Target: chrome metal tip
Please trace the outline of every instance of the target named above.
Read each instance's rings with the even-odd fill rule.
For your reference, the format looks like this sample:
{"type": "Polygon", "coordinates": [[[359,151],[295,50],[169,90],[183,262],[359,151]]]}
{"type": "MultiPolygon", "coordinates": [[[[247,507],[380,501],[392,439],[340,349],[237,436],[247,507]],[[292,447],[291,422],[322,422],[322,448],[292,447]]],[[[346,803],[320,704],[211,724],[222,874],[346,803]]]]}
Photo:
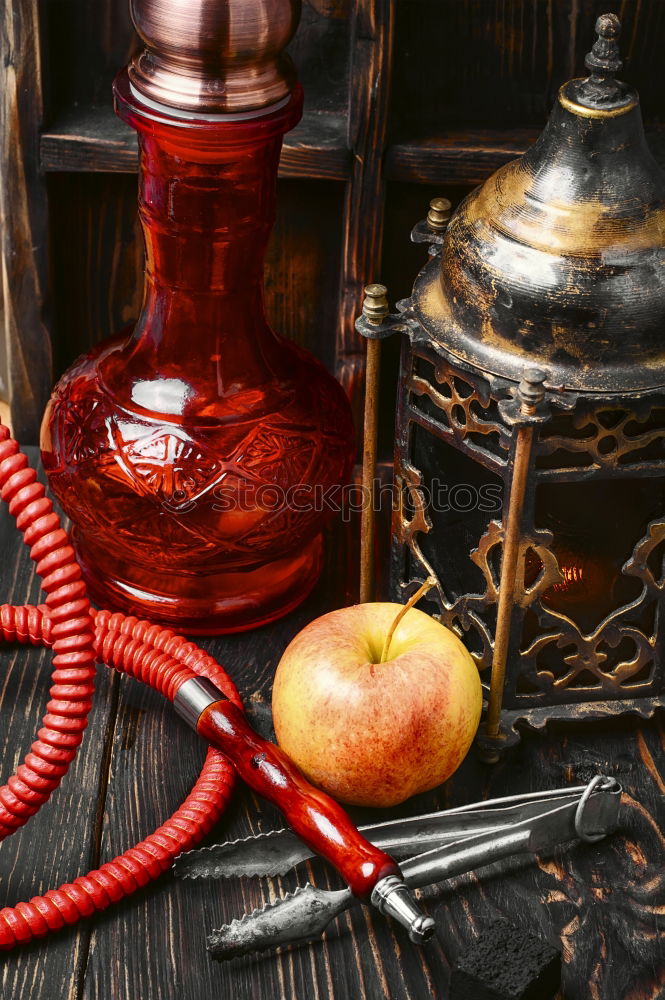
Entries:
{"type": "Polygon", "coordinates": [[[388,876],[376,883],[371,895],[371,902],[380,912],[397,920],[407,931],[410,939],[413,943],[422,944],[432,936],[435,925],[433,919],[424,914],[417,901],[404,881],[396,876],[388,876]]]}
{"type": "Polygon", "coordinates": [[[408,932],[410,940],[415,944],[422,945],[433,937],[436,925],[434,919],[428,916],[421,916],[413,922],[408,932]]]}
{"type": "Polygon", "coordinates": [[[185,681],[178,690],[173,700],[173,705],[176,713],[184,719],[190,727],[196,730],[199,718],[203,711],[217,702],[227,700],[225,695],[210,681],[206,677],[198,676],[185,681]]]}

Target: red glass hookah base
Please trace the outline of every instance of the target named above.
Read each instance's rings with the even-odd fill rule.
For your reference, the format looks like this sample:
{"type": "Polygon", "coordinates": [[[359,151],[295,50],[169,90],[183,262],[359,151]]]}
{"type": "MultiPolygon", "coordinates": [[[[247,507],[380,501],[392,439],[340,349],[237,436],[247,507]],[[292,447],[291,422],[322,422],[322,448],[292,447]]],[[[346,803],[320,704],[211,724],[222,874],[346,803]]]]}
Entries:
{"type": "MultiPolygon", "coordinates": [[[[163,546],[156,546],[153,567],[144,570],[135,564],[130,567],[109,543],[109,538],[99,539],[85,534],[75,528],[72,532],[72,540],[89,594],[96,603],[124,609],[128,612],[139,611],[150,618],[185,631],[190,635],[220,635],[246,631],[277,620],[296,608],[304,601],[318,581],[323,561],[323,541],[320,535],[293,556],[271,562],[240,574],[232,571],[208,573],[202,568],[196,576],[188,575],[183,577],[163,571],[155,573],[154,566],[164,554],[163,546]]],[[[115,524],[108,522],[112,536],[115,524]]]]}
{"type": "Polygon", "coordinates": [[[275,211],[276,179],[282,133],[299,117],[301,96],[295,93],[289,106],[262,119],[238,123],[184,123],[174,119],[156,120],[134,101],[121,74],[115,86],[119,113],[141,136],[139,209],[146,243],[146,282],[143,308],[135,327],[105,343],[72,366],[56,387],[43,424],[42,455],[51,490],[73,523],[72,539],[90,594],[102,605],[146,616],[190,634],[218,634],[256,627],[286,614],[305,599],[318,578],[322,562],[322,533],[330,513],[317,499],[347,483],[355,453],[350,405],[340,384],[311,356],[271,330],[263,308],[263,261],[275,211]]]}

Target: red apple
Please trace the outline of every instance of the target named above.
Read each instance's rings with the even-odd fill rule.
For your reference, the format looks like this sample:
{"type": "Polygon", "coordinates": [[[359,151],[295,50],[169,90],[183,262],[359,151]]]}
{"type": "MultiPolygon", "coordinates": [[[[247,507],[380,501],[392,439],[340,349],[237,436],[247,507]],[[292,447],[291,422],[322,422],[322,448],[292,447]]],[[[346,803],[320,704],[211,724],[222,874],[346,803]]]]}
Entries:
{"type": "Polygon", "coordinates": [[[368,806],[391,806],[440,784],[456,770],[469,749],[479,723],[482,705],[481,685],[477,667],[457,635],[415,607],[406,611],[394,632],[385,662],[380,662],[385,641],[403,606],[391,603],[367,603],[331,612],[310,623],[294,638],[282,656],[275,676],[272,705],[275,730],[280,746],[313,782],[342,802],[368,806]]]}

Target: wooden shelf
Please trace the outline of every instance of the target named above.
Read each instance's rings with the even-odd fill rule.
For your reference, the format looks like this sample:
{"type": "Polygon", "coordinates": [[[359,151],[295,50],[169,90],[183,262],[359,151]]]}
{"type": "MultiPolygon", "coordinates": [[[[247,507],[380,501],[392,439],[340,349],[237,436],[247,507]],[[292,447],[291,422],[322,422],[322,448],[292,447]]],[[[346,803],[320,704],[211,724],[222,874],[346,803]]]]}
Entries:
{"type": "Polygon", "coordinates": [[[388,148],[386,168],[389,179],[408,182],[438,184],[475,184],[484,180],[498,167],[522,154],[537,137],[538,131],[518,130],[502,131],[453,131],[422,139],[396,143],[388,148]]]}
{"type": "MultiPolygon", "coordinates": [[[[387,148],[386,170],[388,179],[419,183],[446,183],[471,184],[480,182],[499,166],[522,153],[537,137],[538,132],[514,130],[508,133],[502,131],[452,132],[426,139],[398,143],[387,148]]],[[[137,143],[135,133],[116,117],[111,107],[77,107],[62,115],[41,137],[41,166],[47,172],[135,172],[137,168],[137,143]]],[[[352,156],[346,142],[346,117],[340,113],[308,111],[298,126],[286,136],[280,167],[280,176],[296,178],[308,177],[346,181],[350,176],[352,156]]]]}
{"type": "MultiPolygon", "coordinates": [[[[508,133],[502,131],[452,132],[426,139],[398,143],[387,148],[386,170],[388,179],[420,183],[477,183],[502,164],[519,155],[537,138],[537,132],[521,130],[508,133]]],[[[63,113],[41,136],[41,166],[47,172],[117,172],[134,173],[137,169],[137,135],[115,115],[111,107],[79,107],[63,113]]],[[[296,178],[309,177],[345,181],[350,177],[352,157],[346,141],[347,127],[345,116],[341,113],[308,111],[298,126],[286,136],[280,166],[280,176],[296,178]]]]}
{"type": "MultiPolygon", "coordinates": [[[[502,165],[519,156],[538,138],[541,130],[501,130],[453,131],[421,139],[394,143],[387,149],[386,172],[389,179],[414,183],[446,185],[450,184],[473,185],[481,182],[502,165]]],[[[647,141],[654,156],[660,165],[665,167],[665,126],[657,126],[647,130],[647,141]]]]}
{"type": "MultiPolygon", "coordinates": [[[[472,185],[482,181],[500,166],[523,153],[538,138],[539,130],[499,130],[452,131],[421,139],[398,142],[388,147],[386,158],[386,175],[389,180],[426,184],[449,184],[472,185]]],[[[135,172],[137,168],[137,143],[135,133],[117,118],[110,107],[76,107],[61,117],[41,137],[41,166],[46,171],[75,172],[135,172]]],[[[308,111],[298,126],[286,136],[280,167],[280,176],[294,178],[315,178],[345,181],[350,177],[352,156],[347,144],[347,122],[343,113],[308,111]]],[[[651,129],[646,137],[658,163],[665,166],[665,127],[651,129]]]]}
{"type": "MultiPolygon", "coordinates": [[[[114,115],[111,107],[79,107],[72,109],[55,121],[41,136],[40,152],[42,169],[51,172],[136,172],[138,156],[136,134],[114,115]]],[[[280,176],[294,178],[306,177],[346,181],[350,175],[351,155],[346,139],[346,121],[344,115],[330,112],[308,111],[298,126],[286,136],[280,167],[280,176]]]]}

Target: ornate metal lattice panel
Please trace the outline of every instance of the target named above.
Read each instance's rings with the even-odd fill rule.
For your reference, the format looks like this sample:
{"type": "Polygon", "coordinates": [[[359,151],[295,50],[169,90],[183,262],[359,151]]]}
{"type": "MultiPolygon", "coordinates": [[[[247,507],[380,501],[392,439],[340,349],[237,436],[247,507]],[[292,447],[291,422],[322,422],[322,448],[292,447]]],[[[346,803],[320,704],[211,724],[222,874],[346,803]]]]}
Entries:
{"type": "Polygon", "coordinates": [[[505,465],[510,447],[510,434],[500,417],[496,395],[497,381],[453,366],[430,346],[418,346],[413,349],[413,364],[402,390],[408,394],[408,408],[412,418],[437,435],[453,442],[456,448],[495,468],[505,465]]]}
{"type": "Polygon", "coordinates": [[[653,393],[643,398],[634,398],[632,406],[621,406],[611,400],[595,401],[579,400],[573,412],[554,416],[549,425],[541,431],[536,462],[536,469],[554,472],[569,468],[576,470],[619,472],[623,474],[641,473],[647,470],[662,471],[665,458],[665,407],[661,401],[653,402],[653,393]]]}
{"type": "MultiPolygon", "coordinates": [[[[502,717],[514,737],[518,721],[540,728],[550,719],[589,718],[633,712],[646,716],[665,703],[665,659],[662,655],[665,592],[665,399],[658,393],[617,397],[565,394],[565,399],[549,394],[550,415],[535,432],[525,506],[522,515],[517,575],[502,717]],[[574,606],[563,604],[560,596],[583,582],[583,568],[568,564],[553,530],[539,523],[537,494],[540,484],[554,484],[558,491],[594,481],[609,494],[620,479],[638,491],[663,487],[660,514],[636,525],[629,546],[616,571],[620,580],[613,602],[593,622],[581,620],[574,606]]],[[[513,468],[515,429],[504,419],[503,402],[509,395],[510,385],[455,363],[417,338],[404,346],[395,471],[400,501],[394,514],[393,593],[402,601],[427,574],[438,579],[430,598],[439,619],[465,639],[485,679],[493,656],[504,532],[513,468]],[[428,463],[455,466],[457,453],[500,476],[504,488],[502,517],[490,519],[466,553],[467,587],[450,587],[446,566],[446,538],[437,539],[437,526],[427,497],[428,463]]]]}

